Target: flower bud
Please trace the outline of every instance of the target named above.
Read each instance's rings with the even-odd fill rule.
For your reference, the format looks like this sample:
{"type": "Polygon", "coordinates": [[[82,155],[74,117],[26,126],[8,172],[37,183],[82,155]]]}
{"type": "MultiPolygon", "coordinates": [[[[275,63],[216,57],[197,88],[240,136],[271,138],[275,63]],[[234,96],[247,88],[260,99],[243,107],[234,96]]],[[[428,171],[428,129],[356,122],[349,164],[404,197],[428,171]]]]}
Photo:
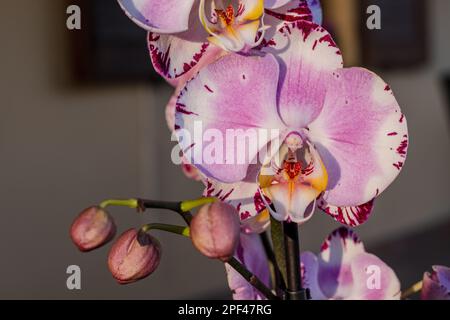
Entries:
{"type": "Polygon", "coordinates": [[[108,260],[108,267],[114,278],[121,284],[125,284],[137,281],[148,276],[155,271],[159,264],[161,255],[161,248],[158,240],[146,233],[135,229],[130,229],[122,234],[113,245],[109,253],[108,260]]]}
{"type": "Polygon", "coordinates": [[[116,230],[115,224],[109,213],[105,210],[97,206],[93,206],[82,211],[74,221],[71,227],[70,233],[73,243],[83,252],[89,251],[104,245],[114,237],[116,230]]]}
{"type": "Polygon", "coordinates": [[[190,227],[190,236],[195,247],[204,255],[210,258],[219,259],[223,261],[229,260],[234,254],[239,241],[240,227],[239,215],[235,208],[228,204],[219,201],[204,205],[193,218],[190,227]]]}

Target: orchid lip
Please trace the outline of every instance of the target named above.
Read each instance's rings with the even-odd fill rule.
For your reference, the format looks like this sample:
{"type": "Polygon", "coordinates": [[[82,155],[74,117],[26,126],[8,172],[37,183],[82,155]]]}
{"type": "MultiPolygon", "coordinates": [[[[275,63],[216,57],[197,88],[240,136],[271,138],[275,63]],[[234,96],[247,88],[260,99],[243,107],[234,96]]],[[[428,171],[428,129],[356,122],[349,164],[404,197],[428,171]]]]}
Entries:
{"type": "Polygon", "coordinates": [[[264,163],[257,178],[257,181],[262,200],[274,218],[282,221],[290,219],[292,221],[301,224],[307,221],[312,217],[316,204],[316,200],[320,195],[326,189],[328,181],[328,175],[321,159],[315,147],[308,141],[303,139],[301,134],[295,130],[287,134],[283,144],[276,155],[264,163]],[[272,202],[271,206],[267,203],[266,197],[272,202]]]}
{"type": "Polygon", "coordinates": [[[200,0],[199,13],[200,21],[206,31],[210,34],[209,41],[227,51],[237,52],[242,51],[246,51],[259,45],[264,38],[264,34],[266,29],[263,22],[264,14],[264,0],[258,0],[247,8],[245,3],[241,1],[227,1],[230,3],[226,7],[222,1],[217,4],[215,0],[200,0]],[[206,1],[210,6],[207,10],[206,1]],[[207,12],[211,12],[208,16],[207,12]]]}

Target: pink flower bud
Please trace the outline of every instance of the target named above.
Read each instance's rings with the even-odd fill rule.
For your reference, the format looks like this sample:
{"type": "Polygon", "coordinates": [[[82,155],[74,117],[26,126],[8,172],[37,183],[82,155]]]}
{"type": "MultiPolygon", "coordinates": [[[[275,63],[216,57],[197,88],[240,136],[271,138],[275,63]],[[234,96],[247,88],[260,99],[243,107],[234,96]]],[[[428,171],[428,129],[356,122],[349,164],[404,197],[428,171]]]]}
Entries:
{"type": "Polygon", "coordinates": [[[161,255],[161,248],[158,240],[146,233],[134,229],[130,229],[122,234],[113,245],[109,253],[108,260],[108,266],[114,278],[121,284],[125,284],[137,281],[148,276],[155,271],[159,264],[161,255]]]}
{"type": "Polygon", "coordinates": [[[239,241],[240,227],[239,215],[235,208],[228,204],[219,201],[211,204],[204,205],[193,218],[190,227],[190,236],[195,247],[204,255],[210,258],[219,259],[223,261],[229,260],[234,254],[239,241]]]}
{"type": "Polygon", "coordinates": [[[73,243],[83,252],[89,251],[104,245],[114,237],[116,230],[115,224],[109,213],[105,210],[97,206],[93,206],[82,211],[74,221],[71,227],[70,233],[73,243]]]}

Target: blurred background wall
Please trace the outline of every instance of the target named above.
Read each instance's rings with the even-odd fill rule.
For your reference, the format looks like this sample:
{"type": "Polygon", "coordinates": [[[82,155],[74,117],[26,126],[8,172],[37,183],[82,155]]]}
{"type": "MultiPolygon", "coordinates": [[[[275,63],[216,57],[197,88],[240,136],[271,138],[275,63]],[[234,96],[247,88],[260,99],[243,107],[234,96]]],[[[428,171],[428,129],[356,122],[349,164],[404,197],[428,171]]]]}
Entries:
{"type": "MultiPolygon", "coordinates": [[[[66,4],[56,0],[17,0],[3,2],[0,14],[0,66],[0,273],[0,298],[48,299],[109,298],[219,298],[228,296],[223,265],[200,256],[185,239],[163,234],[159,236],[164,248],[163,259],[158,271],[148,279],[128,286],[119,286],[112,279],[106,267],[107,247],[88,254],[80,254],[69,240],[68,230],[75,215],[85,207],[111,197],[142,197],[179,200],[199,196],[202,186],[188,180],[170,160],[170,152],[173,145],[164,118],[164,106],[171,93],[169,86],[144,84],[74,85],[71,80],[69,32],[66,28],[66,4]],[[80,265],[82,272],[82,291],[69,291],[66,287],[66,267],[72,264],[80,265]]],[[[390,84],[408,120],[411,141],[408,158],[402,174],[378,200],[372,218],[357,231],[369,249],[384,248],[389,241],[404,238],[448,221],[450,210],[450,156],[448,103],[439,78],[450,71],[450,2],[445,0],[427,1],[429,19],[428,34],[430,56],[426,65],[404,71],[380,72],[381,76],[390,84]]],[[[339,226],[320,211],[301,231],[302,248],[317,251],[326,235],[339,226]]],[[[416,279],[404,278],[403,288],[420,279],[424,267],[437,263],[450,264],[448,242],[432,248],[407,248],[412,254],[421,250],[446,251],[437,255],[446,261],[420,261],[416,266],[411,259],[411,268],[417,270],[416,279]]],[[[113,210],[121,230],[150,221],[150,214],[138,215],[129,210],[113,210]]],[[[155,212],[153,220],[167,220],[167,212],[155,212]]],[[[394,257],[385,255],[386,262],[395,261],[394,257]]],[[[175,216],[168,221],[179,221],[175,216]]]]}

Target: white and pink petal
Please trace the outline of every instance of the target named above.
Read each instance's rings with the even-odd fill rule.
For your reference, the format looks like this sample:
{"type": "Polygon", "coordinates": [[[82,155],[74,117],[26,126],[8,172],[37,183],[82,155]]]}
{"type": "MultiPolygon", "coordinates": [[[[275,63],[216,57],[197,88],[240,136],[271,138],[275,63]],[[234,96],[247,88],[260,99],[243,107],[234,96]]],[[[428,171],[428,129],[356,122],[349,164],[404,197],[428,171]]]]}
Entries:
{"type": "Polygon", "coordinates": [[[318,208],[319,208],[338,222],[348,226],[353,227],[360,225],[367,221],[371,214],[373,210],[374,204],[374,199],[364,204],[357,206],[340,207],[329,205],[321,196],[318,200],[318,208]]]}
{"type": "MultiPolygon", "coordinates": [[[[259,216],[266,208],[265,204],[259,191],[259,186],[256,182],[259,172],[261,166],[253,164],[248,167],[247,176],[241,181],[234,183],[225,183],[209,178],[205,179],[205,189],[203,195],[206,197],[215,197],[222,201],[229,203],[238,210],[240,219],[248,229],[249,232],[262,232],[267,225],[267,220],[264,216],[259,216]]],[[[265,201],[270,203],[269,198],[265,201]]]]}
{"type": "Polygon", "coordinates": [[[406,120],[392,92],[387,84],[375,74],[365,69],[359,68],[349,68],[333,71],[326,81],[325,98],[323,102],[323,108],[320,114],[308,127],[308,136],[312,143],[316,146],[329,174],[328,187],[322,198],[330,205],[337,207],[355,207],[369,202],[378,195],[396,178],[404,164],[406,157],[408,142],[408,134],[406,120]]]}
{"type": "Polygon", "coordinates": [[[321,251],[318,257],[319,265],[319,270],[318,275],[319,281],[319,285],[322,291],[327,297],[337,299],[343,299],[350,294],[353,286],[353,279],[351,267],[351,263],[354,257],[365,251],[364,246],[355,233],[349,229],[341,227],[330,234],[321,247],[321,251]]]}
{"type": "Polygon", "coordinates": [[[274,54],[280,63],[280,72],[278,96],[278,107],[280,115],[288,127],[299,128],[305,128],[319,116],[325,103],[325,94],[330,83],[329,75],[335,70],[343,66],[342,55],[329,33],[320,26],[307,21],[302,20],[297,22],[286,25],[279,30],[268,45],[261,50],[274,54]]]}
{"type": "Polygon", "coordinates": [[[351,270],[353,281],[353,286],[350,294],[345,298],[348,300],[399,300],[401,295],[400,283],[394,271],[385,263],[375,255],[363,252],[359,254],[352,259],[351,264],[351,270]]]}
{"type": "Polygon", "coordinates": [[[188,30],[189,25],[189,21],[195,0],[166,0],[162,1],[158,0],[118,0],[119,4],[130,19],[142,28],[152,32],[164,33],[169,34],[181,32],[188,30]]]}
{"type": "Polygon", "coordinates": [[[262,192],[271,200],[275,210],[269,209],[274,218],[280,221],[284,221],[290,219],[290,221],[300,224],[307,222],[313,216],[315,200],[321,192],[307,184],[289,181],[291,182],[277,183],[262,189],[262,192]]]}
{"type": "Polygon", "coordinates": [[[313,22],[313,17],[311,11],[308,7],[306,1],[300,0],[293,1],[289,1],[284,5],[280,7],[276,8],[266,8],[263,22],[266,29],[260,48],[274,44],[274,36],[285,26],[293,23],[299,21],[308,21],[313,22]]]}
{"type": "Polygon", "coordinates": [[[179,97],[176,108],[176,130],[179,140],[179,144],[191,163],[201,170],[207,177],[227,183],[237,182],[247,177],[247,170],[250,163],[257,163],[257,155],[259,150],[265,147],[273,137],[267,131],[278,132],[283,125],[277,114],[276,105],[276,96],[278,72],[278,64],[274,57],[270,55],[262,57],[254,56],[250,57],[232,54],[226,56],[202,69],[195,78],[188,82],[179,97]]]}
{"type": "Polygon", "coordinates": [[[275,9],[285,5],[286,4],[292,1],[290,0],[264,0],[264,7],[270,9],[275,9]]]}
{"type": "Polygon", "coordinates": [[[154,69],[171,84],[174,86],[179,86],[192,78],[201,68],[218,59],[223,53],[221,49],[207,42],[198,41],[187,37],[183,37],[184,34],[176,35],[168,35],[153,33],[148,33],[148,46],[150,56],[154,69]]]}
{"type": "Polygon", "coordinates": [[[343,227],[331,233],[322,246],[321,252],[317,258],[313,253],[306,252],[301,255],[302,275],[304,286],[309,289],[313,299],[352,300],[391,300],[400,298],[400,283],[394,271],[380,259],[374,255],[365,252],[364,247],[355,234],[349,229],[343,227]]]}

